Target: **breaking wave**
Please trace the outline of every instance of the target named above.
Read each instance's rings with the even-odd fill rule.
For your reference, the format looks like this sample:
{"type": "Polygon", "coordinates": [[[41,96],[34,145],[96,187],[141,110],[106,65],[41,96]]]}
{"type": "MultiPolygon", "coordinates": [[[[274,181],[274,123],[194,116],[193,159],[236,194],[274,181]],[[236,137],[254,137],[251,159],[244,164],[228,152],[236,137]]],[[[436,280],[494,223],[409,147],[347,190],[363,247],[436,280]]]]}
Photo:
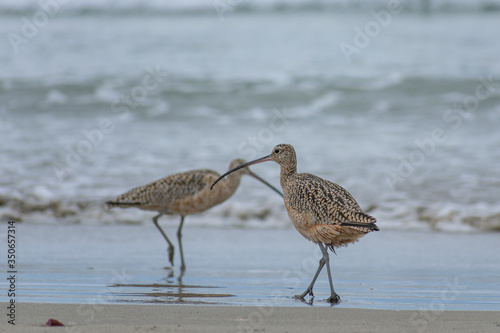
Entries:
{"type": "MultiPolygon", "coordinates": [[[[109,209],[104,206],[104,201],[72,201],[23,199],[4,196],[0,198],[0,220],[15,220],[19,222],[30,224],[85,224],[98,225],[121,224],[143,224],[150,223],[155,212],[147,212],[136,209],[109,209]]],[[[456,206],[440,207],[422,206],[410,207],[393,204],[387,204],[380,206],[373,204],[365,208],[366,212],[376,217],[382,230],[433,230],[457,232],[500,231],[500,210],[496,207],[483,204],[478,204],[466,207],[456,206]]],[[[292,226],[283,205],[279,200],[269,200],[258,204],[229,201],[202,214],[189,218],[189,225],[214,227],[286,228],[292,226]]],[[[162,223],[177,223],[179,217],[165,217],[162,223]]]]}
{"type": "MultiPolygon", "coordinates": [[[[171,1],[160,1],[160,0],[144,2],[134,0],[120,1],[108,1],[88,0],[84,1],[56,0],[39,1],[35,0],[11,0],[0,3],[0,15],[14,15],[25,16],[32,15],[40,9],[50,14],[54,12],[77,16],[102,15],[118,16],[141,15],[221,15],[231,13],[274,12],[315,11],[365,11],[382,9],[387,7],[387,0],[365,1],[340,0],[334,1],[313,0],[291,1],[279,0],[267,1],[263,0],[255,1],[232,0],[194,1],[179,0],[171,1]]],[[[406,12],[426,12],[439,13],[474,12],[481,13],[496,12],[500,10],[500,0],[428,0],[418,1],[402,0],[401,3],[404,7],[406,12]]]]}

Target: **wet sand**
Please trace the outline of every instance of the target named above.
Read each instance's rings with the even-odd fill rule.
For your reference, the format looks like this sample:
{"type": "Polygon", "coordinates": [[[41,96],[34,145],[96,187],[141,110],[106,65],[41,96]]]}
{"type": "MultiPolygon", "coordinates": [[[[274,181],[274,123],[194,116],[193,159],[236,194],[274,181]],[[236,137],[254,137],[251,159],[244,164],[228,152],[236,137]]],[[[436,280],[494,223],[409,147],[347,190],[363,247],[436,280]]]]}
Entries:
{"type": "Polygon", "coordinates": [[[18,310],[19,320],[15,328],[9,327],[4,323],[0,324],[0,329],[6,329],[10,332],[143,332],[312,332],[410,332],[498,332],[500,328],[500,313],[491,311],[417,311],[377,310],[365,309],[269,307],[169,305],[164,306],[152,305],[92,305],[62,304],[39,304],[27,303],[21,305],[18,310]],[[56,319],[67,326],[47,328],[43,325],[49,319],[56,319]]]}
{"type": "MultiPolygon", "coordinates": [[[[188,270],[182,276],[179,271],[179,252],[175,256],[175,267],[168,267],[166,245],[153,225],[112,225],[106,226],[62,225],[33,225],[18,223],[17,228],[17,251],[18,255],[16,328],[23,332],[41,332],[46,321],[53,318],[73,327],[74,331],[120,332],[154,330],[226,332],[231,331],[323,331],[333,328],[337,331],[440,332],[498,331],[500,327],[500,292],[498,279],[500,267],[497,255],[500,251],[499,233],[450,233],[385,230],[367,235],[360,242],[338,250],[330,259],[335,287],[342,300],[340,304],[332,306],[324,300],[330,295],[325,271],[320,275],[314,289],[315,295],[313,302],[302,302],[292,298],[307,287],[317,266],[320,255],[316,245],[305,240],[292,229],[238,229],[185,227],[183,247],[188,270]]],[[[167,222],[166,233],[175,236],[176,224],[167,222]]],[[[6,291],[1,293],[0,301],[4,307],[9,300],[6,291]]],[[[5,317],[0,323],[0,329],[12,328],[5,317]]]]}

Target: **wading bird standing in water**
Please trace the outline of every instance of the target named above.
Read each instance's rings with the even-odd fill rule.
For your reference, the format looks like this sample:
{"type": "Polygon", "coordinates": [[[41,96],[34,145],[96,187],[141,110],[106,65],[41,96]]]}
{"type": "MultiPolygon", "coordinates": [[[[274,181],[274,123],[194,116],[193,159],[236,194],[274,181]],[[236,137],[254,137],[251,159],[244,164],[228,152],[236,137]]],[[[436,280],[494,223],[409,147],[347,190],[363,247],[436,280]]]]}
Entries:
{"type": "MultiPolygon", "coordinates": [[[[144,210],[156,211],[160,213],[152,218],[154,223],[168,244],[169,260],[173,267],[174,246],[158,223],[158,219],[163,215],[172,215],[176,214],[181,216],[180,224],[177,232],[177,236],[180,249],[181,261],[181,271],[184,272],[185,266],[181,239],[182,235],[182,229],[185,216],[202,212],[225,201],[234,194],[240,183],[241,175],[249,175],[261,181],[282,196],[281,192],[248,169],[241,170],[230,177],[215,191],[210,191],[210,185],[221,176],[217,172],[207,169],[199,169],[171,175],[146,185],[135,188],[107,202],[108,208],[117,207],[124,208],[135,207],[144,210]]],[[[246,161],[241,159],[235,159],[229,165],[230,170],[246,161]]]]}
{"type": "Polygon", "coordinates": [[[274,147],[271,154],[256,160],[241,165],[227,172],[214,182],[211,188],[220,180],[231,173],[251,165],[267,161],[273,161],[279,164],[281,169],[280,181],[284,194],[284,202],[289,216],[294,226],[301,235],[319,245],[323,256],[320,260],[318,269],[311,283],[304,293],[295,297],[303,300],[308,294],[313,297],[313,287],[317,278],[326,263],[331,295],[327,301],[335,304],[340,302],[340,298],[334,289],[330,269],[328,247],[334,252],[335,247],[345,246],[352,242],[356,242],[359,238],[372,231],[378,231],[375,218],[363,212],[351,194],[339,185],[311,174],[305,173],[297,173],[296,155],[293,146],[286,144],[281,144],[274,147]]]}

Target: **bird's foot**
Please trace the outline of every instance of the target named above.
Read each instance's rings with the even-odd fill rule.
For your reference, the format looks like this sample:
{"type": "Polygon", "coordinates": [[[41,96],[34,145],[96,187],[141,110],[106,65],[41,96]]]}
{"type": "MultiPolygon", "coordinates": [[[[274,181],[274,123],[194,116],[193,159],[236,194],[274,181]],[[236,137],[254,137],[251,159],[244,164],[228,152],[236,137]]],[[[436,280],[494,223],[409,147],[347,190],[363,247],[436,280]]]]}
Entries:
{"type": "Polygon", "coordinates": [[[314,296],[312,288],[308,288],[305,292],[299,295],[295,295],[294,298],[297,299],[304,300],[304,297],[307,297],[305,296],[310,295],[313,299],[314,297],[314,296]]]}
{"type": "Polygon", "coordinates": [[[335,293],[336,294],[332,294],[327,300],[327,302],[331,303],[332,305],[337,304],[339,304],[341,300],[340,299],[339,295],[335,293]]]}
{"type": "Polygon", "coordinates": [[[302,294],[300,295],[296,295],[293,297],[297,300],[301,300],[300,301],[309,305],[313,305],[314,297],[313,295],[309,300],[307,300],[303,297],[306,295],[302,294]]]}

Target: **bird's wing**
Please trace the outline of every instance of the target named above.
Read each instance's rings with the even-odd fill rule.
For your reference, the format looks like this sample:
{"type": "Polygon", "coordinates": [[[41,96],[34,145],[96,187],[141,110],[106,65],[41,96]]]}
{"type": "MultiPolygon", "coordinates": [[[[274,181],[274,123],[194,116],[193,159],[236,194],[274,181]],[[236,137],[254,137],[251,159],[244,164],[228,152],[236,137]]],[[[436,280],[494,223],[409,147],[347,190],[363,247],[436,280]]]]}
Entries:
{"type": "Polygon", "coordinates": [[[199,169],[171,175],[158,180],[143,186],[137,187],[115,198],[107,203],[110,206],[149,206],[164,205],[171,201],[184,198],[194,194],[202,190],[210,184],[205,177],[210,176],[210,179],[219,177],[218,173],[212,170],[206,169],[199,169]]]}
{"type": "Polygon", "coordinates": [[[372,229],[372,225],[376,222],[375,218],[363,212],[356,201],[349,192],[337,184],[310,174],[299,174],[299,180],[296,184],[296,189],[292,193],[292,200],[297,201],[302,199],[304,202],[302,206],[315,216],[316,220],[324,224],[333,224],[357,227],[362,227],[372,229]]]}

